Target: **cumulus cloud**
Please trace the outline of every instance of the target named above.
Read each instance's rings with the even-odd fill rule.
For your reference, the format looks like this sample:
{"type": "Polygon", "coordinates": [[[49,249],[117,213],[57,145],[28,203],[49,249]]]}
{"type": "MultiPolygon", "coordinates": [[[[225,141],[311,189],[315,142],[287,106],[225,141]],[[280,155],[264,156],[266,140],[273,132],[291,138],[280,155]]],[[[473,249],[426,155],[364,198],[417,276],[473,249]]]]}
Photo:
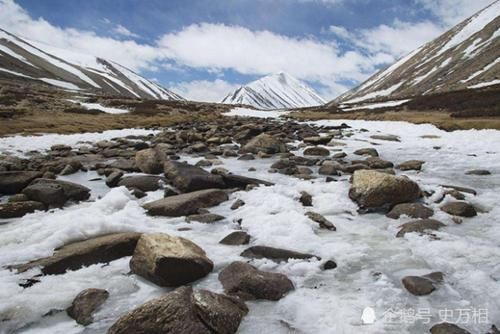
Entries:
{"type": "Polygon", "coordinates": [[[190,100],[210,102],[219,102],[230,92],[239,87],[239,85],[230,83],[220,79],[213,80],[215,81],[199,80],[178,83],[170,86],[170,89],[184,97],[190,100]]]}

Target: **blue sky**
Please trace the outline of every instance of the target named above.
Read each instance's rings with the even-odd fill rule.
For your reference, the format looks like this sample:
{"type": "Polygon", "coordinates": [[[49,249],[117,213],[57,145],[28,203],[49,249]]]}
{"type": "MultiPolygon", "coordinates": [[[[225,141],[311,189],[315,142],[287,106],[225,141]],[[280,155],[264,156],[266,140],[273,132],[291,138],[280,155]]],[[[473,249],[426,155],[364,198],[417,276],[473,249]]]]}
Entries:
{"type": "Polygon", "coordinates": [[[220,99],[232,89],[267,74],[284,71],[308,83],[328,100],[362,81],[379,69],[386,66],[488,4],[493,0],[227,0],[147,0],[91,0],[79,1],[57,0],[0,0],[0,27],[28,38],[58,47],[112,59],[191,99],[215,101],[220,99]]]}

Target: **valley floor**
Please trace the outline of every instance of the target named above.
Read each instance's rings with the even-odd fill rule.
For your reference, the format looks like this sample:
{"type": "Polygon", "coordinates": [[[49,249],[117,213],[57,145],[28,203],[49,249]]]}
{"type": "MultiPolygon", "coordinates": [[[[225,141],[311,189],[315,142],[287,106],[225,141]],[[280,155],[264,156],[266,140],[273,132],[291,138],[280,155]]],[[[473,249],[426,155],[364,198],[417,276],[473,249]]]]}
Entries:
{"type": "MultiPolygon", "coordinates": [[[[336,182],[325,182],[325,177],[317,174],[318,167],[313,166],[315,179],[307,180],[268,171],[278,157],[245,161],[232,157],[220,157],[221,166],[231,172],[273,182],[273,186],[231,193],[230,200],[210,209],[226,219],[212,224],[188,223],[182,218],[150,217],[140,205],[163,197],[163,190],[148,192],[146,197],[136,200],[125,187],[109,188],[101,181],[88,181],[100,176],[94,171],[82,172],[58,178],[86,185],[92,190],[90,201],[46,212],[38,212],[0,223],[0,333],[51,334],[104,333],[119,315],[167,291],[129,272],[129,256],[104,265],[98,264],[64,274],[43,276],[40,283],[25,289],[18,285],[21,278],[31,278],[34,272],[17,274],[4,267],[51,255],[54,249],[68,242],[107,233],[124,231],[159,232],[182,236],[198,244],[215,264],[213,272],[192,285],[217,292],[223,291],[217,276],[220,271],[233,261],[247,261],[238,255],[248,246],[225,246],[218,242],[229,233],[240,228],[236,221],[242,219],[241,228],[251,235],[250,245],[266,245],[319,255],[324,259],[334,259],[338,268],[322,272],[318,260],[293,260],[277,263],[264,259],[251,260],[252,264],[261,270],[283,273],[292,280],[295,290],[278,301],[247,301],[250,311],[241,324],[238,333],[426,333],[433,324],[444,321],[454,322],[461,312],[487,311],[487,318],[458,319],[459,325],[474,333],[486,333],[500,317],[500,224],[500,147],[500,132],[494,130],[442,131],[432,125],[401,122],[350,120],[322,120],[309,123],[316,126],[334,126],[346,122],[350,127],[337,139],[346,146],[324,146],[332,153],[346,152],[348,160],[360,158],[352,155],[355,150],[368,147],[375,148],[383,159],[398,163],[414,159],[425,160],[422,171],[396,172],[407,175],[432,195],[424,199],[425,204],[434,210],[434,217],[447,226],[430,234],[407,233],[403,238],[395,238],[400,225],[412,219],[405,217],[396,220],[379,213],[359,214],[357,205],[348,198],[350,175],[335,176],[336,182]],[[110,291],[110,298],[94,316],[94,323],[85,328],[62,312],[79,292],[87,288],[101,288],[110,291]],[[464,218],[459,225],[439,207],[453,200],[449,195],[439,202],[445,191],[443,183],[475,188],[477,195],[465,194],[465,199],[478,209],[478,217],[464,218]],[[401,285],[402,276],[421,275],[435,271],[444,272],[444,283],[429,296],[413,296],[401,285]],[[320,229],[303,214],[310,210],[320,213],[336,225],[336,232],[320,229]],[[300,191],[306,191],[313,196],[313,208],[304,207],[298,200],[300,191]],[[363,323],[361,317],[365,308],[373,308],[376,318],[374,323],[363,323]],[[401,141],[386,141],[369,138],[381,134],[397,135],[401,141]],[[464,174],[471,169],[488,169],[492,175],[482,176],[464,174]],[[235,211],[229,208],[236,199],[242,199],[246,204],[235,211]],[[407,315],[390,322],[386,316],[392,312],[407,315]]],[[[55,144],[76,145],[74,137],[46,135],[33,139],[33,146],[20,137],[0,139],[0,151],[21,155],[32,149],[44,150],[55,144]]],[[[90,142],[128,134],[143,135],[149,131],[123,130],[109,135],[82,135],[77,139],[90,142]]],[[[193,164],[204,158],[201,154],[182,155],[181,159],[193,164]]],[[[303,147],[292,152],[299,156],[303,155],[303,147]]]]}

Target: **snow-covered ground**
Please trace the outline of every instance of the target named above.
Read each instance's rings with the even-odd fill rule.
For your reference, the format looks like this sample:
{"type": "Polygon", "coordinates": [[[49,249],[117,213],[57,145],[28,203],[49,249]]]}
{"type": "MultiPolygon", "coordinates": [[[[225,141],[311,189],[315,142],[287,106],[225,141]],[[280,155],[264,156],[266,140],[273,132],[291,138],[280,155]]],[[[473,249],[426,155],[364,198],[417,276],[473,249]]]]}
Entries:
{"type": "MultiPolygon", "coordinates": [[[[379,122],[338,120],[314,122],[319,125],[338,125],[344,122],[353,127],[353,136],[340,139],[348,145],[342,148],[350,157],[357,148],[369,147],[374,143],[382,158],[398,163],[411,159],[421,159],[426,161],[422,172],[405,172],[426,190],[435,190],[436,194],[429,199],[429,204],[435,211],[435,217],[448,226],[435,233],[436,238],[409,233],[403,238],[395,238],[399,226],[410,219],[393,220],[378,214],[358,215],[356,206],[348,197],[348,176],[340,177],[338,182],[326,183],[322,177],[312,182],[267,172],[275,158],[246,161],[221,157],[224,167],[233,172],[274,182],[275,186],[233,193],[228,201],[210,210],[226,217],[225,221],[213,224],[185,223],[183,218],[148,217],[140,205],[163,196],[161,191],[153,192],[138,201],[123,188],[109,190],[102,186],[93,186],[93,198],[106,193],[101,199],[50,212],[34,213],[0,226],[0,267],[50,255],[55,248],[73,240],[117,231],[163,232],[188,238],[202,247],[215,264],[214,272],[195,283],[196,287],[221,292],[222,288],[217,278],[218,272],[232,261],[243,259],[237,255],[247,246],[225,246],[217,243],[226,235],[238,227],[234,220],[243,219],[242,228],[252,236],[251,245],[266,245],[317,254],[325,259],[334,259],[339,265],[335,270],[321,271],[317,260],[311,262],[295,260],[279,264],[264,259],[251,262],[260,269],[285,273],[294,282],[296,289],[278,302],[252,301],[247,303],[250,311],[241,324],[239,333],[332,333],[340,334],[363,333],[426,333],[432,324],[440,321],[440,310],[453,310],[457,316],[458,310],[487,309],[489,320],[482,323],[459,324],[474,333],[485,333],[493,321],[500,319],[500,208],[497,204],[500,200],[500,132],[492,130],[444,132],[431,125],[415,125],[403,122],[379,122]],[[443,191],[439,184],[452,184],[472,187],[478,191],[478,196],[467,195],[467,199],[482,211],[479,215],[458,225],[433,202],[443,191]],[[402,286],[400,280],[404,275],[425,274],[432,271],[444,271],[446,283],[430,295],[422,297],[411,296],[402,286]],[[409,317],[395,323],[383,321],[383,314],[391,310],[395,312],[430,311],[429,324],[409,317]],[[321,230],[303,215],[310,209],[324,215],[336,225],[337,232],[321,230]],[[361,314],[366,307],[373,307],[377,320],[372,324],[361,324],[361,314]],[[304,208],[298,200],[300,191],[306,191],[313,195],[314,208],[304,208]],[[371,134],[397,134],[402,142],[387,142],[370,139],[371,134]],[[464,171],[479,168],[491,170],[492,176],[464,175],[464,171]],[[234,211],[229,208],[235,199],[243,199],[246,205],[234,211]],[[256,167],[256,172],[248,172],[248,167],[256,167]],[[425,135],[439,136],[435,138],[421,138],[425,135]],[[187,231],[178,231],[184,227],[192,228],[187,231]]],[[[63,275],[43,277],[41,282],[26,290],[18,286],[19,278],[30,278],[34,271],[17,275],[5,269],[0,269],[0,318],[9,320],[0,324],[4,331],[23,327],[16,333],[58,334],[103,333],[119,315],[144,302],[167,291],[134,275],[127,275],[129,258],[122,258],[107,266],[95,265],[63,275]],[[111,296],[95,316],[95,323],[85,328],[78,325],[63,312],[42,318],[49,310],[67,308],[78,292],[90,287],[107,289],[111,296]]],[[[64,179],[80,181],[96,177],[93,172],[75,174],[64,179]]],[[[202,158],[182,157],[192,164],[202,158]]],[[[338,147],[329,147],[333,153],[338,147]]]]}
{"type": "Polygon", "coordinates": [[[409,99],[403,99],[405,100],[385,101],[386,102],[372,103],[365,104],[358,106],[351,107],[348,105],[342,105],[339,107],[341,107],[343,111],[348,111],[364,109],[375,109],[391,107],[398,106],[410,101],[409,99]]]}
{"type": "Polygon", "coordinates": [[[229,112],[222,114],[225,116],[234,116],[247,117],[268,118],[276,118],[282,116],[286,116],[289,112],[290,111],[270,110],[260,110],[245,108],[237,107],[239,108],[234,108],[229,112]]]}
{"type": "Polygon", "coordinates": [[[118,137],[122,137],[130,135],[143,135],[154,134],[158,132],[158,130],[139,129],[123,129],[121,130],[109,130],[101,132],[91,132],[65,135],[57,134],[47,134],[36,136],[22,136],[18,135],[0,138],[0,154],[9,154],[21,156],[25,156],[29,151],[44,151],[49,150],[52,145],[63,144],[75,147],[103,140],[107,140],[118,137]]]}

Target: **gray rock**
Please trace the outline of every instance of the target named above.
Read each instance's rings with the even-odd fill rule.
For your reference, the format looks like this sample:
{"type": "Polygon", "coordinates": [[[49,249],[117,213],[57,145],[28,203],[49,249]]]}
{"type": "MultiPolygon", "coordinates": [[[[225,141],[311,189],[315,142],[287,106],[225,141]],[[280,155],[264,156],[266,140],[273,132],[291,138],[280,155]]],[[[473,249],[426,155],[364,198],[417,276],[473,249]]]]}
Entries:
{"type": "Polygon", "coordinates": [[[401,203],[413,201],[420,197],[421,192],[419,186],[413,181],[406,177],[398,177],[385,173],[369,170],[359,170],[354,172],[351,188],[349,192],[349,197],[356,202],[360,207],[367,208],[373,208],[390,206],[401,203]]]}
{"type": "Polygon", "coordinates": [[[51,199],[44,197],[45,193],[49,196],[54,196],[54,201],[57,205],[61,201],[60,190],[61,188],[63,193],[64,202],[71,200],[76,202],[85,200],[90,197],[90,189],[84,186],[72,182],[59,180],[45,179],[40,178],[35,180],[27,187],[23,191],[24,194],[28,196],[31,200],[38,201],[48,206],[52,205],[51,199]]]}
{"type": "Polygon", "coordinates": [[[364,149],[359,149],[353,152],[356,155],[368,155],[374,157],[378,157],[379,155],[376,149],[372,148],[362,148],[364,149]]]}
{"type": "Polygon", "coordinates": [[[33,180],[42,176],[42,173],[33,171],[2,171],[0,174],[0,194],[5,195],[16,194],[20,192],[33,181],[33,180]]]}
{"type": "Polygon", "coordinates": [[[45,205],[39,202],[31,201],[23,201],[19,202],[0,203],[0,218],[12,218],[21,217],[29,213],[32,213],[38,210],[45,210],[45,205]]]}
{"type": "Polygon", "coordinates": [[[336,231],[336,226],[332,223],[322,215],[321,214],[309,211],[305,215],[310,219],[319,224],[320,228],[322,228],[327,229],[332,231],[336,231]]]}
{"type": "Polygon", "coordinates": [[[373,135],[369,137],[372,139],[380,140],[389,141],[399,142],[400,140],[401,139],[397,136],[393,135],[373,135]]]}
{"type": "Polygon", "coordinates": [[[418,218],[425,219],[430,217],[435,213],[432,209],[422,204],[418,203],[402,203],[394,206],[391,211],[386,214],[386,216],[393,219],[397,219],[404,215],[413,218],[418,218]]]}
{"type": "Polygon", "coordinates": [[[454,324],[448,323],[442,323],[434,325],[430,330],[430,333],[433,334],[471,334],[470,332],[454,324]]]}
{"type": "Polygon", "coordinates": [[[135,156],[135,163],[138,168],[144,173],[151,174],[158,174],[162,172],[163,168],[162,159],[157,150],[153,148],[149,148],[142,150],[138,151],[135,156]]]}
{"type": "Polygon", "coordinates": [[[398,165],[398,169],[403,170],[401,171],[414,170],[421,170],[422,166],[425,162],[426,161],[418,160],[408,160],[410,161],[406,161],[398,165]]]}
{"type": "Polygon", "coordinates": [[[243,146],[242,150],[245,152],[257,154],[257,153],[262,152],[268,154],[273,154],[287,152],[286,146],[283,142],[268,134],[263,133],[250,140],[247,144],[243,146]]]}
{"type": "Polygon", "coordinates": [[[471,175],[482,176],[491,175],[491,172],[487,170],[479,169],[477,170],[471,170],[466,172],[465,174],[467,175],[471,175]]]}
{"type": "Polygon", "coordinates": [[[71,306],[66,310],[68,315],[72,318],[76,320],[76,322],[82,325],[87,326],[93,322],[93,313],[107,300],[109,296],[109,292],[105,290],[101,289],[86,289],[79,293],[73,301],[71,306]]]}
{"type": "Polygon", "coordinates": [[[221,271],[218,277],[226,293],[230,295],[234,295],[247,300],[257,299],[278,300],[285,296],[288,292],[294,289],[293,283],[283,274],[261,271],[249,264],[237,261],[232,263],[221,271]]]}
{"type": "Polygon", "coordinates": [[[245,202],[243,200],[239,199],[237,200],[231,205],[230,209],[232,210],[236,210],[241,207],[245,205],[245,202]]]}
{"type": "Polygon", "coordinates": [[[305,191],[301,191],[300,194],[301,195],[299,199],[299,200],[303,206],[313,206],[312,199],[312,195],[311,195],[305,191]]]}
{"type": "Polygon", "coordinates": [[[323,147],[315,146],[317,147],[309,147],[304,150],[303,154],[306,156],[328,156],[330,155],[330,151],[327,149],[323,147]]]}
{"type": "Polygon", "coordinates": [[[190,287],[181,287],[171,292],[167,293],[160,298],[149,301],[120,317],[108,330],[108,334],[148,334],[177,333],[215,334],[213,333],[229,334],[236,333],[243,317],[248,313],[248,309],[243,302],[238,299],[204,290],[194,290],[190,287]]]}
{"type": "Polygon", "coordinates": [[[423,233],[427,230],[437,230],[442,227],[446,226],[446,225],[436,220],[430,219],[421,219],[406,223],[402,225],[400,230],[395,237],[403,237],[407,233],[416,232],[423,233]]]}
{"type": "Polygon", "coordinates": [[[473,217],[477,215],[477,212],[475,208],[471,204],[464,202],[451,202],[442,206],[440,209],[445,212],[451,215],[463,217],[473,217]]]}
{"type": "Polygon", "coordinates": [[[290,259],[309,259],[313,258],[322,259],[315,255],[277,248],[264,246],[253,246],[248,248],[240,254],[240,256],[259,259],[266,258],[272,260],[276,262],[287,261],[290,259]]]}
{"type": "Polygon", "coordinates": [[[108,187],[116,187],[120,181],[120,180],[124,173],[121,171],[113,171],[112,173],[108,175],[105,182],[108,187]]]}
{"type": "Polygon", "coordinates": [[[98,263],[106,263],[119,258],[132,255],[141,233],[124,232],[126,233],[118,233],[99,236],[86,240],[74,242],[66,245],[56,250],[52,256],[33,261],[26,264],[11,266],[11,268],[16,269],[20,272],[24,272],[33,268],[40,267],[43,274],[49,275],[62,274],[69,270],[76,270],[82,267],[98,263]]]}
{"type": "Polygon", "coordinates": [[[223,180],[227,188],[237,188],[244,189],[249,185],[261,185],[270,186],[274,185],[274,183],[262,180],[238,175],[230,174],[225,174],[227,175],[222,175],[223,180]]]}
{"type": "Polygon", "coordinates": [[[213,262],[209,259],[201,248],[192,242],[184,238],[160,233],[155,233],[151,234],[143,234],[138,242],[131,260],[130,265],[131,271],[135,274],[139,275],[160,286],[178,286],[190,283],[202,278],[209,274],[213,268],[213,262]]]}
{"type": "Polygon", "coordinates": [[[222,177],[223,176],[212,174],[199,167],[174,161],[168,161],[164,163],[164,171],[167,178],[176,188],[183,192],[188,192],[205,189],[214,188],[225,188],[226,186],[222,177]]]}
{"type": "Polygon", "coordinates": [[[128,176],[121,179],[118,183],[119,186],[124,186],[130,189],[138,189],[145,192],[158,190],[162,188],[166,181],[164,177],[152,175],[138,175],[134,176],[128,176]]]}
{"type": "Polygon", "coordinates": [[[420,296],[427,295],[433,292],[436,288],[437,284],[443,282],[443,274],[439,272],[435,272],[424,276],[407,276],[402,279],[402,283],[407,290],[414,295],[420,296]]]}
{"type": "Polygon", "coordinates": [[[228,196],[225,191],[217,189],[206,189],[189,193],[168,197],[151,202],[145,204],[143,207],[147,210],[148,214],[155,216],[167,216],[176,217],[189,215],[198,213],[198,209],[214,206],[228,200],[228,196]]]}
{"type": "Polygon", "coordinates": [[[206,224],[212,223],[226,219],[224,218],[226,217],[217,214],[211,213],[204,213],[202,214],[197,214],[186,217],[186,220],[188,223],[191,222],[208,223],[206,224]]]}
{"type": "Polygon", "coordinates": [[[234,231],[225,237],[219,242],[220,244],[229,245],[241,245],[248,244],[250,240],[250,235],[243,231],[234,231]]]}

